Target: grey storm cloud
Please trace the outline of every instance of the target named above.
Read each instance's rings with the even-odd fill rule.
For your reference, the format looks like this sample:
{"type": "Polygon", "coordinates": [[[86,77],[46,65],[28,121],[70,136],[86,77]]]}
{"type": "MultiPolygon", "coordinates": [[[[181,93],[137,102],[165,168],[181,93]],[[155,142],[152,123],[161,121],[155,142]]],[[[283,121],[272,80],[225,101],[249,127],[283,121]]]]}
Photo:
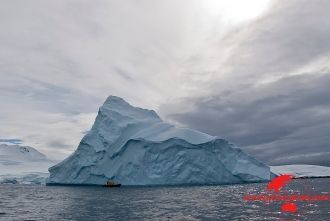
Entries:
{"type": "Polygon", "coordinates": [[[226,43],[234,48],[231,52],[231,56],[221,64],[221,69],[215,73],[226,77],[207,83],[209,92],[205,96],[195,95],[164,106],[168,114],[168,118],[175,121],[211,134],[220,136],[229,139],[260,159],[272,165],[300,163],[320,164],[330,166],[330,64],[330,20],[328,14],[330,7],[330,1],[278,1],[268,13],[258,20],[239,30],[230,33],[223,39],[226,43]],[[191,107],[180,113],[179,108],[184,110],[184,106],[191,107]]]}
{"type": "MultiPolygon", "coordinates": [[[[329,157],[330,151],[330,138],[329,134],[330,128],[330,98],[329,94],[330,74],[317,75],[295,76],[284,78],[266,86],[261,86],[257,88],[244,89],[244,94],[240,96],[236,97],[230,93],[216,96],[196,99],[194,102],[195,106],[194,110],[188,113],[176,114],[172,114],[170,118],[210,134],[217,135],[228,139],[241,146],[247,151],[265,161],[272,164],[295,163],[305,163],[308,161],[302,157],[297,159],[293,158],[285,161],[284,156],[291,156],[316,153],[326,153],[329,157]],[[244,99],[245,96],[258,97],[258,94],[266,95],[254,100],[244,99]]],[[[323,165],[329,165],[329,160],[323,155],[315,155],[307,162],[318,164],[321,157],[323,165]]]]}

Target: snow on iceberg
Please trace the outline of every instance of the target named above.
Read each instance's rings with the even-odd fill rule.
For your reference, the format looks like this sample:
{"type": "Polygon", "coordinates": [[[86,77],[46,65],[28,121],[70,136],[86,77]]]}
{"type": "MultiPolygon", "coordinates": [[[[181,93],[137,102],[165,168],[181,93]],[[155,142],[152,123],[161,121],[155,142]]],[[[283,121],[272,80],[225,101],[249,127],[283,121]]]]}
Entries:
{"type": "Polygon", "coordinates": [[[285,174],[290,174],[298,178],[326,177],[330,177],[330,167],[314,165],[284,165],[280,166],[271,166],[271,170],[274,174],[278,175],[285,174]]]}
{"type": "Polygon", "coordinates": [[[270,168],[242,151],[237,147],[225,140],[190,129],[180,128],[162,121],[156,112],[132,106],[119,97],[110,96],[100,108],[92,129],[84,136],[75,152],[66,159],[53,167],[49,168],[50,176],[46,183],[51,184],[90,184],[101,185],[110,179],[125,185],[167,185],[190,184],[222,184],[269,181],[271,175],[270,168]]]}

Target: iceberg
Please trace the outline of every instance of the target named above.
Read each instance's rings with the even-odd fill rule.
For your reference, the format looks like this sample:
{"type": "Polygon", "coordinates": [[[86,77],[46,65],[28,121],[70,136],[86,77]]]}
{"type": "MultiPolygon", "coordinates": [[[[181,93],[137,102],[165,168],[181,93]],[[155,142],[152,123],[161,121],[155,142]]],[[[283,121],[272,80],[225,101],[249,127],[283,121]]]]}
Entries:
{"type": "Polygon", "coordinates": [[[50,174],[46,184],[71,184],[104,185],[108,179],[125,185],[155,185],[214,184],[226,184],[250,182],[260,182],[269,181],[272,175],[269,167],[246,153],[236,146],[223,139],[194,130],[186,128],[180,128],[165,122],[159,117],[155,111],[132,106],[121,98],[111,95],[100,108],[94,124],[91,129],[82,139],[76,151],[67,158],[49,169],[50,174]]]}

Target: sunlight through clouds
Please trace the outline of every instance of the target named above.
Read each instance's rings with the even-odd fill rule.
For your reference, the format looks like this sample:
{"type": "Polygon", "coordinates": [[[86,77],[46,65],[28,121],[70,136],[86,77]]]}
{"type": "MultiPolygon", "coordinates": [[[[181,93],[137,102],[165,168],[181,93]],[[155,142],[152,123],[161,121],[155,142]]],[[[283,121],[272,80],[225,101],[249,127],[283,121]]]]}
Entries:
{"type": "Polygon", "coordinates": [[[249,21],[254,19],[260,16],[271,6],[272,0],[232,0],[228,1],[222,0],[206,0],[202,1],[202,5],[207,13],[209,13],[213,16],[218,16],[222,18],[224,22],[234,24],[249,21]]]}

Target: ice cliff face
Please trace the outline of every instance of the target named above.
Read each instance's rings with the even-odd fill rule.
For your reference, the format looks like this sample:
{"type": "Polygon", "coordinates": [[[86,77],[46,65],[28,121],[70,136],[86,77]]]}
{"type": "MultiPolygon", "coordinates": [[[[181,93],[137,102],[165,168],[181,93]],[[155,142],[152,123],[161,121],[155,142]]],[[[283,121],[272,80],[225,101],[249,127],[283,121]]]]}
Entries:
{"type": "Polygon", "coordinates": [[[270,179],[271,173],[269,167],[256,160],[225,140],[193,130],[184,128],[178,128],[162,121],[154,111],[134,107],[118,97],[110,96],[100,109],[92,129],[84,136],[75,152],[65,160],[49,169],[50,175],[47,184],[103,184],[110,179],[125,185],[207,184],[221,184],[266,181],[270,179]]]}

